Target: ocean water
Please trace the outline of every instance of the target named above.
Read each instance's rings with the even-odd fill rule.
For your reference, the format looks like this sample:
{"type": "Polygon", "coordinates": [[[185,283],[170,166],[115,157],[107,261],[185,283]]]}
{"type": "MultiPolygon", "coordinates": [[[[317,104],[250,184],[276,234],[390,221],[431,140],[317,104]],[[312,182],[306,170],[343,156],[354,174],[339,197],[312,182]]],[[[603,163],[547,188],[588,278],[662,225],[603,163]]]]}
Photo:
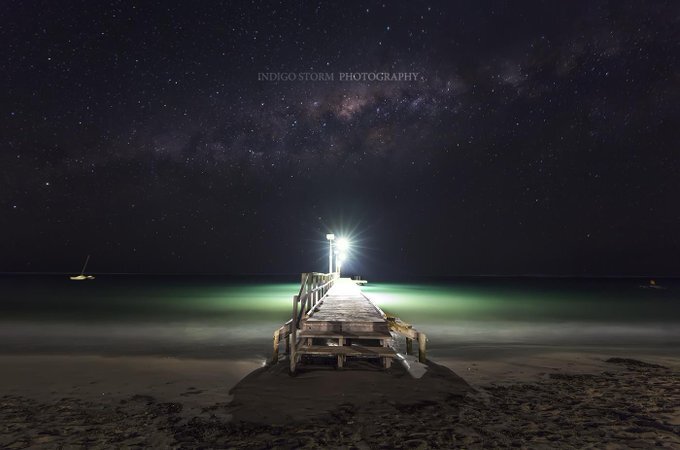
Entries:
{"type": "MultiPolygon", "coordinates": [[[[73,282],[65,276],[0,276],[0,353],[96,354],[107,355],[150,355],[176,357],[239,359],[250,358],[266,359],[271,352],[272,332],[291,317],[292,296],[299,290],[299,277],[232,278],[209,276],[101,276],[92,281],[73,282]]],[[[428,334],[429,357],[445,357],[506,348],[553,348],[643,349],[661,354],[680,355],[680,282],[676,280],[656,280],[663,289],[647,288],[648,280],[630,279],[463,278],[437,282],[420,280],[408,283],[370,282],[363,291],[382,308],[428,334]]]]}

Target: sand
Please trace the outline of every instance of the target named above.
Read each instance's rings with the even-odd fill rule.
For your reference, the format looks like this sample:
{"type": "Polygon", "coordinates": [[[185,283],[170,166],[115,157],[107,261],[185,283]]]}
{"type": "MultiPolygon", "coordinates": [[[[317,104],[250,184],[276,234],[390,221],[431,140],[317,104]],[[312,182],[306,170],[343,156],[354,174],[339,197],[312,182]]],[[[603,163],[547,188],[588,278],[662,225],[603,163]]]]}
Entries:
{"type": "Polygon", "coordinates": [[[107,358],[94,356],[52,355],[0,356],[0,448],[119,447],[206,448],[470,448],[487,447],[562,448],[680,448],[680,359],[636,354],[634,360],[606,354],[549,351],[528,353],[522,359],[466,360],[444,359],[428,362],[425,374],[416,380],[398,363],[385,372],[360,364],[341,371],[322,367],[289,377],[284,364],[263,368],[260,360],[225,361],[138,357],[107,358]]]}

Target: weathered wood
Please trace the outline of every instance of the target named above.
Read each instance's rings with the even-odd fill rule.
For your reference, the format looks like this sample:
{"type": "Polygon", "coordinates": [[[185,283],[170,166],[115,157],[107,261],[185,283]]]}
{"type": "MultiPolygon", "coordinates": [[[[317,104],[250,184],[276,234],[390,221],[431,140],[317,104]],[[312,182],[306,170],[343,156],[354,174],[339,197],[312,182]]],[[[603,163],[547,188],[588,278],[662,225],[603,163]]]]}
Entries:
{"type": "Polygon", "coordinates": [[[379,339],[390,338],[391,336],[389,332],[377,331],[362,331],[356,332],[346,331],[342,328],[338,328],[337,331],[333,330],[319,330],[307,328],[307,324],[303,329],[299,331],[298,336],[303,337],[314,337],[332,339],[336,339],[340,337],[358,339],[379,339]]]}
{"type": "Polygon", "coordinates": [[[279,342],[284,341],[286,346],[285,351],[286,355],[290,355],[290,340],[288,339],[291,329],[292,319],[287,322],[277,330],[279,333],[279,342]]]}
{"type": "MultiPolygon", "coordinates": [[[[344,365],[344,361],[345,363],[346,356],[343,354],[338,353],[337,358],[337,362],[338,368],[342,368],[344,365]]],[[[338,341],[338,346],[343,348],[344,344],[344,338],[339,336],[338,341]]]]}
{"type": "MultiPolygon", "coordinates": [[[[381,357],[383,368],[388,369],[390,368],[392,360],[392,358],[388,357],[383,357],[382,359],[381,357]]],[[[388,345],[388,341],[387,339],[383,339],[382,341],[381,339],[381,345],[385,348],[389,348],[388,345]]]]}
{"type": "Polygon", "coordinates": [[[310,309],[308,313],[308,318],[312,316],[315,312],[317,312],[320,307],[324,302],[323,298],[320,299],[310,307],[310,309]]]}
{"type": "Polygon", "coordinates": [[[424,363],[426,363],[426,344],[427,338],[425,334],[425,333],[420,332],[418,333],[419,355],[419,362],[424,363]]]}
{"type": "Polygon", "coordinates": [[[289,335],[290,347],[291,350],[289,356],[290,371],[291,373],[295,373],[296,367],[296,361],[297,355],[295,341],[295,337],[292,333],[289,335]]]}
{"type": "Polygon", "coordinates": [[[347,356],[353,356],[392,357],[396,356],[396,352],[389,347],[383,347],[377,346],[373,347],[369,346],[348,345],[342,346],[333,346],[313,345],[311,346],[303,345],[298,346],[296,351],[298,355],[306,354],[311,355],[319,355],[334,356],[340,354],[347,356]]]}
{"type": "Polygon", "coordinates": [[[278,362],[279,354],[279,344],[280,330],[276,330],[274,333],[273,338],[273,351],[271,363],[275,364],[278,362]]]}
{"type": "Polygon", "coordinates": [[[403,335],[413,340],[417,339],[418,332],[413,329],[411,325],[404,322],[399,319],[391,316],[388,320],[389,329],[395,332],[403,335]]]}
{"type": "Polygon", "coordinates": [[[393,337],[392,332],[406,336],[407,354],[413,354],[413,340],[418,340],[420,361],[426,361],[426,336],[416,330],[410,325],[394,317],[389,317],[363,293],[357,285],[347,278],[336,283],[337,275],[332,274],[307,273],[302,275],[300,291],[293,298],[293,313],[291,319],[274,333],[272,363],[278,361],[278,347],[282,338],[286,343],[286,350],[289,356],[290,371],[294,373],[302,355],[317,355],[337,358],[337,368],[345,367],[347,356],[378,358],[385,369],[389,368],[397,353],[387,345],[393,337]],[[339,345],[313,345],[314,338],[337,339],[339,345]],[[380,341],[381,346],[370,346],[370,341],[380,341]],[[352,345],[362,339],[366,345],[352,345]]]}
{"type": "Polygon", "coordinates": [[[297,331],[298,327],[298,310],[299,296],[295,295],[293,298],[293,313],[291,327],[291,331],[289,335],[290,343],[290,352],[289,356],[290,362],[290,370],[293,374],[295,372],[296,352],[297,331]]]}
{"type": "Polygon", "coordinates": [[[328,290],[329,282],[324,283],[321,293],[325,293],[325,301],[323,307],[309,320],[322,321],[369,322],[385,322],[382,312],[365,296],[361,292],[359,288],[349,280],[344,280],[341,284],[334,284],[333,289],[328,290]]]}
{"type": "Polygon", "coordinates": [[[370,322],[366,323],[362,322],[334,321],[324,321],[312,320],[314,316],[308,316],[307,320],[302,325],[302,329],[311,333],[317,333],[321,335],[328,333],[334,333],[338,335],[346,335],[350,334],[363,335],[373,335],[389,337],[391,336],[389,328],[386,323],[370,322]]]}
{"type": "Polygon", "coordinates": [[[317,280],[317,275],[313,273],[307,277],[306,296],[304,300],[303,309],[303,315],[311,306],[313,291],[315,284],[317,280]]]}

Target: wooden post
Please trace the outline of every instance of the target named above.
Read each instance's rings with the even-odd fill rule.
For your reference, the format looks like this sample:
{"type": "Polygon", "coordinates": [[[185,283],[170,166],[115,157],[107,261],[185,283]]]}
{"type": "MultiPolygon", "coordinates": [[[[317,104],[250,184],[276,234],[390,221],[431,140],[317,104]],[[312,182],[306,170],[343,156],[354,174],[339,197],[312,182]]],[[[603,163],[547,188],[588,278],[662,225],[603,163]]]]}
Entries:
{"type": "Polygon", "coordinates": [[[301,278],[301,286],[299,294],[300,305],[300,309],[304,314],[305,300],[306,294],[308,290],[310,274],[304,273],[302,273],[301,278]]]}
{"type": "Polygon", "coordinates": [[[418,333],[419,357],[419,362],[424,363],[426,362],[426,344],[427,338],[425,334],[421,332],[418,333]]]}
{"type": "MultiPolygon", "coordinates": [[[[389,369],[391,365],[392,358],[388,357],[382,357],[381,360],[384,369],[389,369]]],[[[388,347],[389,344],[387,339],[382,339],[381,342],[381,346],[384,347],[388,347]]]]}
{"type": "Polygon", "coordinates": [[[319,286],[319,278],[318,274],[316,274],[314,280],[313,289],[315,290],[313,296],[311,303],[310,308],[315,305],[319,295],[319,290],[317,289],[319,286]]]}
{"type": "Polygon", "coordinates": [[[312,291],[314,287],[315,281],[315,276],[312,272],[308,278],[307,283],[307,296],[305,300],[304,312],[306,313],[311,307],[312,297],[312,291]]]}
{"type": "MultiPolygon", "coordinates": [[[[337,362],[338,368],[343,368],[344,366],[345,355],[341,354],[337,354],[337,362]]],[[[345,346],[344,345],[344,339],[343,337],[339,337],[338,342],[339,347],[345,346]]]]}
{"type": "Polygon", "coordinates": [[[413,354],[413,340],[407,337],[406,340],[406,354],[409,355],[413,354]]]}
{"type": "Polygon", "coordinates": [[[274,332],[273,339],[273,348],[272,361],[271,359],[272,364],[276,364],[278,362],[279,350],[280,329],[278,329],[274,332]]]}
{"type": "Polygon", "coordinates": [[[290,334],[289,333],[290,347],[290,352],[289,356],[290,368],[291,373],[295,373],[296,359],[296,345],[297,329],[298,325],[297,321],[298,307],[298,302],[299,298],[298,295],[293,295],[293,311],[290,334]]]}
{"type": "Polygon", "coordinates": [[[289,356],[290,370],[291,373],[295,373],[296,366],[296,362],[297,354],[295,350],[295,338],[293,334],[290,334],[289,337],[291,351],[289,356]]]}

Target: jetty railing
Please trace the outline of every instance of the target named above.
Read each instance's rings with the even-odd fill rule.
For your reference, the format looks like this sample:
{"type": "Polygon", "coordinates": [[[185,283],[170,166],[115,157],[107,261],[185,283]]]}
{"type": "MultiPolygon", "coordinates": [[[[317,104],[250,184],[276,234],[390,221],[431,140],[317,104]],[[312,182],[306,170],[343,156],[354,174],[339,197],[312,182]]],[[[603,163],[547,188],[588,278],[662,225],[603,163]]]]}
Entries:
{"type": "Polygon", "coordinates": [[[339,276],[337,273],[324,273],[313,272],[301,274],[301,285],[298,294],[293,296],[293,311],[291,319],[274,332],[273,341],[273,346],[272,363],[277,363],[279,356],[279,345],[282,340],[286,343],[286,352],[293,362],[295,359],[294,355],[297,342],[297,330],[299,330],[301,322],[312,313],[323,302],[323,298],[339,276]]]}

